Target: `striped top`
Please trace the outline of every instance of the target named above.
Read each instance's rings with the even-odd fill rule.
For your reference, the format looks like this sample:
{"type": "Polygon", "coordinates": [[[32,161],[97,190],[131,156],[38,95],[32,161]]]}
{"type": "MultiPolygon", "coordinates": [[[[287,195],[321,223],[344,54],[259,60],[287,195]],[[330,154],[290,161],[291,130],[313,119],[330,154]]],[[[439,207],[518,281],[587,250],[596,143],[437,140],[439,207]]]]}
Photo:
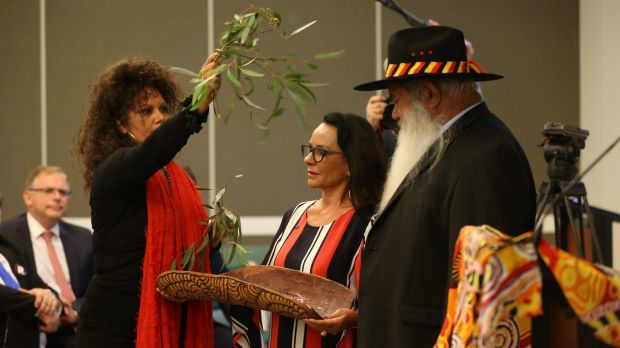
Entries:
{"type": "MultiPolygon", "coordinates": [[[[307,210],[315,201],[303,202],[286,212],[264,260],[262,264],[288,268],[318,275],[340,283],[356,291],[354,271],[355,260],[368,220],[361,214],[352,209],[343,214],[327,225],[319,226],[311,226],[307,224],[307,210]]],[[[355,333],[351,331],[335,335],[327,334],[324,338],[320,333],[306,326],[303,320],[296,320],[273,313],[269,333],[269,348],[334,347],[344,348],[353,347],[355,333]]],[[[234,341],[236,347],[263,347],[261,339],[262,335],[259,312],[248,308],[233,306],[233,321],[234,341]]]]}

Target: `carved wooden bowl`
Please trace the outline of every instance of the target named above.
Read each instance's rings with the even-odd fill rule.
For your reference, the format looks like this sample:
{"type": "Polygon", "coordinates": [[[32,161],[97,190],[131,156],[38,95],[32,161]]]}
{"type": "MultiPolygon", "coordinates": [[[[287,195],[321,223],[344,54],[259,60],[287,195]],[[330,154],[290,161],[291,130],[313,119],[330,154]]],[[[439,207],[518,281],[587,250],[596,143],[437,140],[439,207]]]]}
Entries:
{"type": "Polygon", "coordinates": [[[298,319],[313,318],[322,318],[340,308],[351,308],[354,301],[354,295],[352,291],[343,285],[319,276],[279,267],[267,266],[249,266],[218,275],[186,271],[170,271],[160,274],[156,280],[160,291],[170,296],[187,300],[209,300],[250,307],[274,312],[289,317],[298,319]]]}

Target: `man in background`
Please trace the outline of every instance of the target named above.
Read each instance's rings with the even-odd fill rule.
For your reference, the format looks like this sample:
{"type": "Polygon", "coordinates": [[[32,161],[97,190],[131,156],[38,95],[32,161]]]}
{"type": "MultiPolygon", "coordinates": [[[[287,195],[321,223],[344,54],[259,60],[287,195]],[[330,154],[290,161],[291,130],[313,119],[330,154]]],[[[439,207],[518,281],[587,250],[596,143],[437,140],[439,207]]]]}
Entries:
{"type": "Polygon", "coordinates": [[[75,329],[77,324],[79,309],[88,284],[92,276],[92,250],[91,233],[86,229],[65,222],[61,219],[65,214],[70,200],[71,190],[65,173],[61,168],[53,166],[39,166],[33,170],[27,178],[23,198],[27,212],[15,218],[3,221],[0,227],[0,235],[12,241],[24,256],[24,268],[34,270],[43,281],[60,296],[63,304],[63,312],[60,329],[56,333],[46,335],[47,347],[76,347],[75,329]]]}

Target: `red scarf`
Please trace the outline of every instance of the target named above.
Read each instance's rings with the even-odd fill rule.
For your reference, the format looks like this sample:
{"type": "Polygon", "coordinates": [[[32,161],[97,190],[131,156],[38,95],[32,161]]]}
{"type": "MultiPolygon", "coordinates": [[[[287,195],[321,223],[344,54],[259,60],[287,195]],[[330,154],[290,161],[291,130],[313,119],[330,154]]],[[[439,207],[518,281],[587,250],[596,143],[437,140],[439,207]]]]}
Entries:
{"type": "MultiPolygon", "coordinates": [[[[168,271],[172,262],[176,257],[178,266],[183,251],[192,243],[196,242],[203,235],[203,225],[197,223],[207,217],[194,183],[178,165],[171,161],[166,167],[169,173],[170,190],[162,173],[158,172],[148,179],[146,184],[147,194],[148,223],[146,229],[146,249],[143,264],[143,273],[139,313],[138,318],[136,347],[161,348],[175,348],[180,345],[181,304],[168,301],[156,292],[156,278],[161,272],[168,271]]],[[[187,307],[185,334],[185,347],[209,348],[213,347],[213,330],[212,303],[208,301],[189,301],[187,307]]],[[[204,265],[206,271],[210,272],[209,253],[207,249],[204,265]]],[[[195,270],[200,266],[196,261],[195,270]]]]}

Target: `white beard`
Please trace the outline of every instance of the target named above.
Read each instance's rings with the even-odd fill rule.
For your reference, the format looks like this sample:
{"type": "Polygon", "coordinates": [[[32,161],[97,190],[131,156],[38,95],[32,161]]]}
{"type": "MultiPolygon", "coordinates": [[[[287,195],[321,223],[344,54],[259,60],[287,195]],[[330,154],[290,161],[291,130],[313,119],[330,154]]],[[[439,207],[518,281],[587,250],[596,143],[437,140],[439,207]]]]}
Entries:
{"type": "MultiPolygon", "coordinates": [[[[422,157],[439,136],[442,126],[440,122],[431,120],[430,115],[418,100],[414,100],[409,111],[400,120],[400,130],[398,135],[396,147],[390,165],[380,204],[377,213],[381,213],[384,209],[397,189],[414,166],[419,162],[422,157]]],[[[436,153],[435,162],[441,155],[441,150],[436,153]]],[[[435,119],[441,119],[440,116],[435,119]]]]}

